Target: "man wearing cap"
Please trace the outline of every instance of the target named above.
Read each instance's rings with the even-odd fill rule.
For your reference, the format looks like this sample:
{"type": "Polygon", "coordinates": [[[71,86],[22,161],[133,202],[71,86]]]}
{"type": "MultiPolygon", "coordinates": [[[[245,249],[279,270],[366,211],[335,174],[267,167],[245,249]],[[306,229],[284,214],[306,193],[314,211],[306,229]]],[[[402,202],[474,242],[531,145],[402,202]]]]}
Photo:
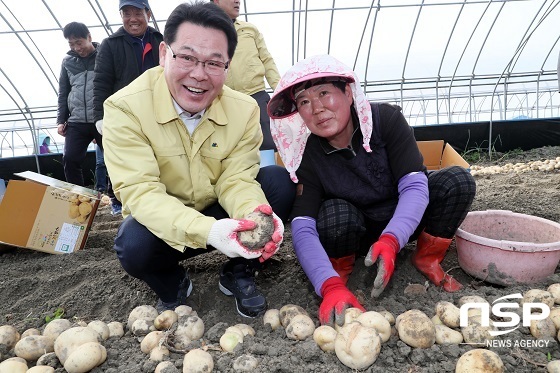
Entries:
{"type": "Polygon", "coordinates": [[[238,20],[240,0],[214,0],[212,1],[225,11],[232,20],[238,36],[238,46],[228,71],[228,75],[225,83],[228,87],[251,96],[256,100],[260,108],[260,122],[263,135],[263,142],[260,148],[261,152],[261,166],[273,163],[274,152],[276,148],[270,132],[270,120],[266,108],[271,96],[265,90],[264,77],[271,88],[275,89],[280,79],[280,75],[273,59],[267,48],[263,36],[254,24],[238,20]]]}
{"type": "MultiPolygon", "coordinates": [[[[123,25],[115,33],[104,39],[98,50],[95,64],[94,93],[93,101],[94,111],[94,121],[101,134],[104,114],[103,109],[103,103],[111,95],[127,85],[147,70],[158,65],[159,61],[159,45],[163,38],[162,33],[147,25],[152,15],[149,4],[147,0],[120,0],[119,7],[123,25]]],[[[109,189],[112,205],[112,215],[120,215],[122,206],[109,189]]]]}

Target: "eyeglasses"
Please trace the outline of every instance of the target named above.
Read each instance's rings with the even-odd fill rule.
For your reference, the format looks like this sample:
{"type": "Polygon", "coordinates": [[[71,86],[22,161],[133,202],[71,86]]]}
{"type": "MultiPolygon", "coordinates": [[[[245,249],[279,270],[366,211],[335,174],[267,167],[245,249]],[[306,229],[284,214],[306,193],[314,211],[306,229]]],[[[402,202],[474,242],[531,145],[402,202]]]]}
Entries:
{"type": "Polygon", "coordinates": [[[183,54],[175,54],[169,45],[167,45],[172,54],[173,59],[176,61],[180,68],[187,70],[192,70],[200,63],[201,63],[205,72],[210,75],[219,75],[223,74],[225,70],[227,70],[229,66],[229,62],[224,63],[220,61],[210,60],[202,61],[195,57],[191,55],[183,54]]]}

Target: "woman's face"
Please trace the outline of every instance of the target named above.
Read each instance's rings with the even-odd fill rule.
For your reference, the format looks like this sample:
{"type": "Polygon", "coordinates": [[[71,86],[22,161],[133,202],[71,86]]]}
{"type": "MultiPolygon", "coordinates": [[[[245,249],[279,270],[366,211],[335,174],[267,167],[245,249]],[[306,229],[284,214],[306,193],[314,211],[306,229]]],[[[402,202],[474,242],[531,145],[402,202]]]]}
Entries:
{"type": "Polygon", "coordinates": [[[339,148],[345,147],[349,145],[353,130],[351,118],[352,93],[349,84],[345,84],[344,92],[330,83],[314,85],[297,95],[296,102],[297,109],[309,130],[316,135],[325,138],[332,145],[339,148]]]}

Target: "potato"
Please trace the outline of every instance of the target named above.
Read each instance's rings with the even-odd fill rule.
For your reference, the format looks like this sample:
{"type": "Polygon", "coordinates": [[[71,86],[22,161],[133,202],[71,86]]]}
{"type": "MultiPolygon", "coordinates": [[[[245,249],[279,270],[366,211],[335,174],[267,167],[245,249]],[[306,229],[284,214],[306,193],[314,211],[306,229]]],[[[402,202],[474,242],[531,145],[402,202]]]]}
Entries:
{"type": "Polygon", "coordinates": [[[8,325],[0,326],[0,346],[6,346],[8,351],[12,349],[20,339],[20,335],[15,327],[8,325]]]}
{"type": "Polygon", "coordinates": [[[297,315],[300,314],[308,315],[306,311],[300,306],[292,304],[288,304],[280,308],[279,312],[280,322],[283,327],[286,328],[289,324],[292,318],[297,315]]]}
{"type": "Polygon", "coordinates": [[[437,314],[435,315],[431,318],[431,320],[434,324],[435,325],[443,325],[442,321],[440,319],[437,314]]]}
{"type": "Polygon", "coordinates": [[[547,367],[546,365],[547,371],[549,373],[560,373],[560,360],[555,360],[548,362],[547,367]]]}
{"type": "Polygon", "coordinates": [[[435,342],[435,327],[431,320],[421,311],[416,309],[412,309],[398,316],[396,320],[396,326],[400,339],[411,347],[420,348],[430,348],[435,342]]]}
{"type": "Polygon", "coordinates": [[[133,309],[129,315],[127,325],[127,330],[131,330],[134,322],[138,319],[150,319],[153,321],[159,314],[155,307],[148,305],[142,305],[133,309]]]}
{"type": "Polygon", "coordinates": [[[458,306],[459,308],[465,304],[468,303],[480,303],[489,304],[489,302],[483,298],[477,295],[467,295],[469,296],[464,296],[460,298],[458,302],[458,306]]]}
{"type": "Polygon", "coordinates": [[[17,342],[14,348],[15,355],[24,359],[27,361],[34,361],[44,354],[53,351],[53,341],[50,337],[46,336],[42,336],[32,335],[24,338],[17,342]]]}
{"type": "Polygon", "coordinates": [[[551,293],[547,291],[545,291],[538,289],[533,289],[526,291],[520,303],[521,308],[525,303],[542,303],[546,304],[550,308],[552,308],[554,304],[554,299],[551,293]]]}
{"type": "Polygon", "coordinates": [[[256,227],[253,230],[238,232],[238,238],[241,244],[251,250],[259,250],[263,248],[265,244],[272,240],[272,235],[274,232],[274,224],[273,217],[260,212],[253,212],[246,215],[244,219],[251,220],[257,223],[256,227]]]}
{"type": "Polygon", "coordinates": [[[236,359],[233,364],[233,368],[235,372],[254,372],[258,365],[258,360],[254,356],[246,354],[244,354],[236,358],[236,359]]]}
{"type": "Polygon", "coordinates": [[[71,219],[74,219],[80,216],[79,205],[71,203],[69,206],[69,210],[68,215],[71,219]]]}
{"type": "Polygon", "coordinates": [[[211,355],[207,352],[200,349],[193,349],[186,354],[183,360],[183,373],[208,373],[213,371],[214,365],[213,359],[211,355]]]}
{"type": "Polygon", "coordinates": [[[109,330],[109,338],[118,337],[122,337],[124,334],[124,328],[122,323],[115,321],[108,323],[107,326],[109,330]]]}
{"type": "Polygon", "coordinates": [[[52,367],[48,366],[36,366],[29,369],[28,369],[26,373],[54,373],[55,371],[56,370],[52,367]]]}
{"type": "Polygon", "coordinates": [[[490,319],[489,326],[485,327],[481,325],[481,319],[480,315],[476,315],[468,318],[467,326],[461,328],[461,332],[463,336],[464,342],[469,343],[478,343],[485,344],[487,341],[495,338],[488,333],[495,329],[491,320],[490,319]]]}
{"type": "Polygon", "coordinates": [[[70,321],[66,319],[54,319],[47,324],[43,330],[42,335],[50,337],[54,342],[58,336],[67,329],[71,328],[72,325],[70,321]]]}
{"type": "Polygon", "coordinates": [[[391,335],[391,326],[388,320],[381,314],[377,312],[373,311],[368,311],[359,315],[356,320],[365,326],[374,328],[378,333],[380,337],[382,342],[387,342],[391,335]]]}
{"type": "Polygon", "coordinates": [[[151,332],[155,330],[155,327],[153,323],[153,319],[149,319],[141,318],[140,319],[136,319],[132,325],[131,332],[136,336],[144,336],[151,332]]]}
{"type": "Polygon", "coordinates": [[[32,328],[26,330],[22,333],[21,338],[23,338],[30,335],[41,335],[41,333],[38,329],[32,328]]]}
{"type": "Polygon", "coordinates": [[[245,336],[249,335],[254,336],[255,334],[255,330],[249,325],[240,323],[233,326],[239,328],[242,332],[244,337],[245,336]]]}
{"type": "Polygon", "coordinates": [[[239,333],[232,331],[226,331],[221,337],[219,342],[222,349],[227,352],[232,352],[239,345],[237,344],[243,343],[243,338],[239,333]]]}
{"type": "Polygon", "coordinates": [[[315,329],[313,336],[314,340],[321,349],[326,352],[334,352],[334,344],[337,334],[336,330],[330,326],[326,325],[322,325],[315,329]]]}
{"type": "Polygon", "coordinates": [[[177,322],[179,317],[177,313],[175,311],[171,310],[167,310],[165,311],[164,311],[156,317],[154,321],[154,325],[157,330],[161,330],[170,329],[173,325],[173,324],[177,322]]]}
{"type": "Polygon", "coordinates": [[[175,313],[179,316],[177,317],[186,316],[190,316],[193,312],[196,313],[190,306],[182,305],[180,305],[174,309],[175,313]]]}
{"type": "Polygon", "coordinates": [[[272,330],[276,330],[281,324],[280,320],[279,311],[278,309],[268,309],[263,316],[263,324],[268,324],[271,326],[272,330]]]}
{"type": "Polygon", "coordinates": [[[175,335],[182,335],[186,336],[190,340],[195,340],[199,339],[203,336],[205,328],[203,320],[197,316],[190,316],[186,317],[182,317],[178,322],[178,326],[175,335]]]}
{"type": "Polygon", "coordinates": [[[164,336],[164,332],[160,331],[152,331],[147,335],[143,338],[140,347],[142,352],[146,354],[150,353],[152,349],[159,345],[160,341],[164,336]]]}
{"type": "Polygon", "coordinates": [[[59,361],[54,351],[49,353],[44,354],[37,360],[36,365],[41,366],[55,366],[61,363],[59,361]]]}
{"type": "Polygon", "coordinates": [[[237,334],[243,339],[245,335],[242,330],[242,329],[236,326],[231,326],[227,328],[226,329],[224,332],[232,332],[237,334]]]}
{"type": "Polygon", "coordinates": [[[383,310],[378,312],[382,315],[389,321],[390,325],[394,325],[395,323],[395,319],[394,315],[390,312],[385,310],[383,310]]]}
{"type": "Polygon", "coordinates": [[[164,360],[164,358],[170,354],[169,350],[164,346],[156,346],[150,351],[149,356],[150,354],[149,359],[152,361],[159,361],[157,362],[164,360]]]}
{"type": "Polygon", "coordinates": [[[68,373],[85,373],[102,364],[107,358],[106,348],[97,342],[87,342],[76,348],[68,357],[63,365],[68,373]]]}
{"type": "Polygon", "coordinates": [[[491,351],[484,349],[474,349],[465,353],[458,359],[455,372],[458,373],[471,373],[475,372],[494,373],[500,373],[505,372],[505,368],[503,362],[497,354],[491,351]]]}
{"type": "Polygon", "coordinates": [[[556,283],[551,285],[547,288],[547,291],[552,295],[555,304],[560,304],[560,283],[556,283]]]}
{"type": "Polygon", "coordinates": [[[90,202],[91,198],[87,196],[82,195],[78,195],[78,200],[82,203],[86,203],[90,202]]]}
{"type": "Polygon", "coordinates": [[[106,340],[108,339],[110,335],[110,331],[108,325],[104,322],[100,320],[93,320],[86,326],[92,329],[98,333],[100,340],[106,340]]]}
{"type": "Polygon", "coordinates": [[[295,316],[294,316],[286,329],[286,334],[289,339],[296,340],[304,340],[310,336],[314,334],[315,326],[313,320],[307,315],[300,314],[295,316]]]}
{"type": "MultiPolygon", "coordinates": [[[[356,320],[363,312],[360,308],[350,307],[345,310],[344,315],[344,321],[343,325],[350,323],[356,320]]],[[[337,324],[335,323],[334,327],[337,332],[339,332],[341,327],[337,324]]]]}
{"type": "Polygon", "coordinates": [[[88,202],[83,202],[78,206],[79,210],[79,214],[82,216],[86,216],[86,217],[91,213],[92,209],[93,209],[91,204],[88,202]]]}
{"type": "Polygon", "coordinates": [[[453,303],[445,301],[441,301],[436,304],[435,309],[436,313],[443,324],[451,328],[456,328],[460,326],[460,312],[459,308],[454,305],[453,303]]]}
{"type": "Polygon", "coordinates": [[[362,325],[358,322],[353,322],[343,326],[335,339],[335,352],[338,358],[343,364],[352,369],[360,370],[368,367],[374,363],[378,356],[381,348],[381,340],[376,330],[362,325]]]}
{"type": "Polygon", "coordinates": [[[54,351],[63,366],[64,365],[69,356],[80,346],[86,343],[94,342],[98,342],[98,333],[92,329],[87,327],[73,327],[61,333],[54,343],[54,351]]]}
{"type": "Polygon", "coordinates": [[[87,216],[81,215],[76,218],[76,221],[81,224],[85,223],[87,220],[87,216]]]}
{"type": "Polygon", "coordinates": [[[552,319],[547,318],[540,320],[531,320],[530,329],[531,334],[537,339],[545,339],[549,338],[555,339],[557,331],[556,327],[552,319]]]}
{"type": "Polygon", "coordinates": [[[26,373],[28,369],[27,363],[16,358],[10,358],[0,363],[0,373],[26,373]]]}
{"type": "Polygon", "coordinates": [[[179,371],[171,361],[163,361],[165,362],[160,362],[156,367],[154,373],[179,373],[179,371]]]}
{"type": "Polygon", "coordinates": [[[435,325],[435,338],[436,343],[441,345],[452,344],[459,344],[463,342],[463,335],[459,332],[448,327],[448,326],[441,324],[437,324],[439,325],[435,325]]]}

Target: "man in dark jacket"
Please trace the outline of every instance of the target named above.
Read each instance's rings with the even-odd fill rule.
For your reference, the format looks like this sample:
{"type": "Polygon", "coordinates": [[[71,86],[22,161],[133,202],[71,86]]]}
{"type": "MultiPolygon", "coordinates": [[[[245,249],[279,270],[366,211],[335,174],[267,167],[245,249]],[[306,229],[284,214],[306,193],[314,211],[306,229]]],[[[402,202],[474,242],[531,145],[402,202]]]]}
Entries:
{"type": "MultiPolygon", "coordinates": [[[[161,33],[147,24],[152,16],[148,0],[120,0],[119,4],[120,14],[124,25],[101,43],[97,55],[95,69],[94,92],[93,90],[94,118],[98,129],[102,134],[103,106],[104,101],[115,92],[126,86],[147,70],[159,64],[159,45],[163,38],[161,33]]],[[[113,215],[120,215],[122,209],[121,204],[114,196],[111,187],[107,192],[111,198],[113,215]]]]}
{"type": "Polygon", "coordinates": [[[63,59],[59,82],[57,121],[57,132],[65,138],[63,161],[65,176],[67,181],[77,185],[84,186],[84,178],[81,166],[86,156],[88,145],[94,140],[101,145],[101,136],[96,129],[93,114],[93,85],[97,43],[92,42],[91,34],[85,24],[77,22],[72,22],[64,27],[63,33],[71,49],[63,59]]]}

